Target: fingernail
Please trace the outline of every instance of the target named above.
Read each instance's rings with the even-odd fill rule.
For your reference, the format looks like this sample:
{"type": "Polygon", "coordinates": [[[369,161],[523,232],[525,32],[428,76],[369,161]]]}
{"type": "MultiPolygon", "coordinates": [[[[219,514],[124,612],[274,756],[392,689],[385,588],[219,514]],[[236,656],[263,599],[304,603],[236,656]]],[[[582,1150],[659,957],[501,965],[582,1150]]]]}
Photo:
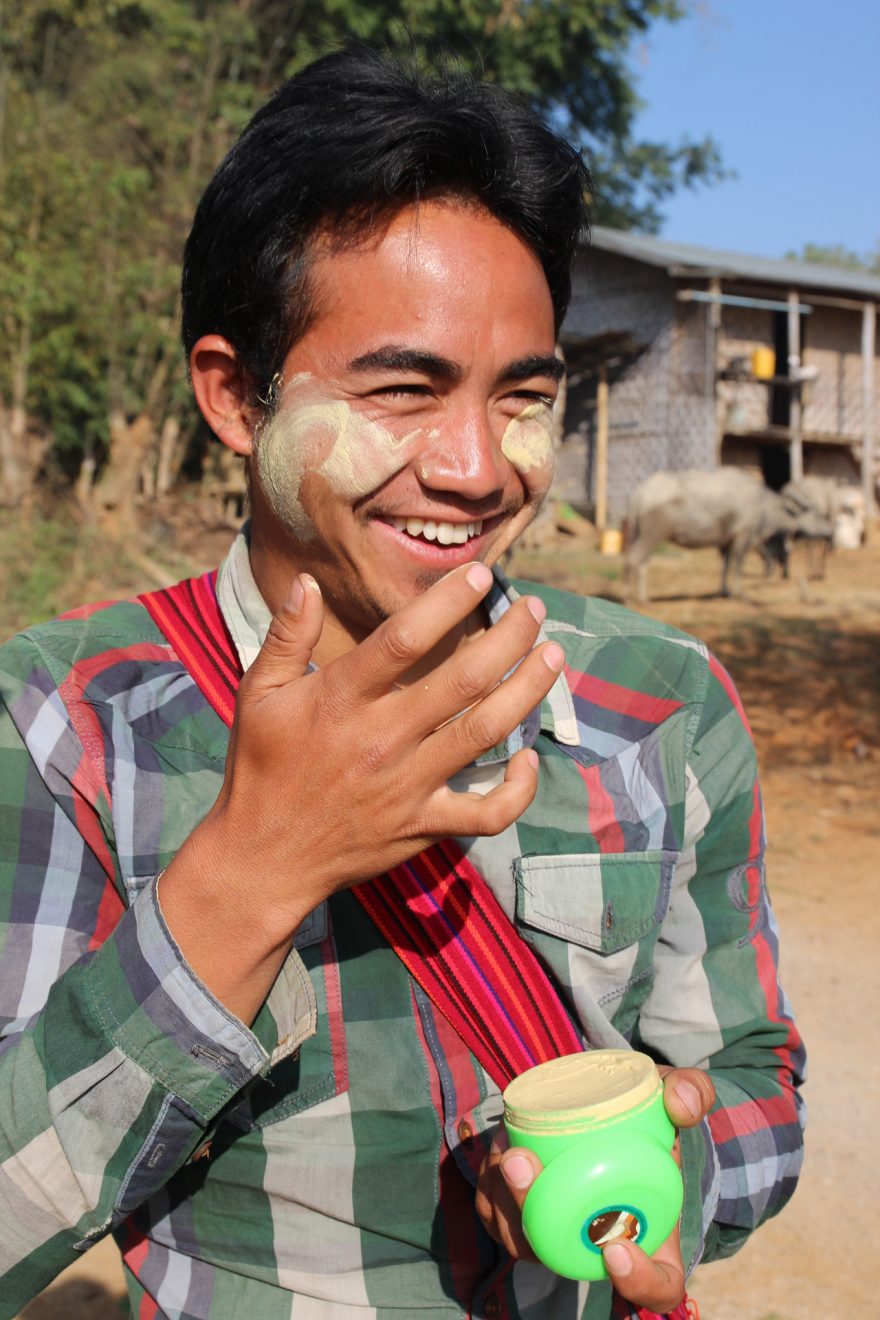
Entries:
{"type": "Polygon", "coordinates": [[[555,643],[551,643],[543,648],[542,656],[546,665],[554,672],[561,672],[565,662],[565,656],[561,647],[555,643]]]}
{"type": "Polygon", "coordinates": [[[515,1155],[502,1162],[502,1170],[506,1180],[513,1187],[521,1189],[530,1185],[534,1179],[534,1171],[528,1159],[521,1155],[515,1155]]]}
{"type": "Polygon", "coordinates": [[[296,616],[300,614],[305,594],[302,582],[298,576],[294,581],[291,588],[287,604],[288,609],[296,616]]]}
{"type": "Polygon", "coordinates": [[[486,565],[479,563],[475,563],[468,568],[466,575],[466,579],[471,586],[476,590],[482,592],[488,588],[492,581],[492,574],[490,569],[486,565]]]}
{"type": "Polygon", "coordinates": [[[613,1244],[603,1248],[603,1258],[609,1273],[619,1278],[631,1274],[633,1267],[633,1260],[627,1249],[620,1244],[613,1244]]]}
{"type": "Polygon", "coordinates": [[[696,1119],[700,1118],[702,1111],[702,1105],[699,1093],[691,1083],[684,1081],[676,1084],[673,1089],[676,1095],[686,1110],[696,1119]]]}
{"type": "Polygon", "coordinates": [[[545,605],[539,598],[533,597],[527,597],[527,606],[530,612],[539,624],[545,619],[547,611],[545,605]]]}
{"type": "Polygon", "coordinates": [[[537,753],[534,749],[528,749],[526,752],[526,757],[529,761],[532,768],[537,770],[539,766],[539,757],[537,753]]]}

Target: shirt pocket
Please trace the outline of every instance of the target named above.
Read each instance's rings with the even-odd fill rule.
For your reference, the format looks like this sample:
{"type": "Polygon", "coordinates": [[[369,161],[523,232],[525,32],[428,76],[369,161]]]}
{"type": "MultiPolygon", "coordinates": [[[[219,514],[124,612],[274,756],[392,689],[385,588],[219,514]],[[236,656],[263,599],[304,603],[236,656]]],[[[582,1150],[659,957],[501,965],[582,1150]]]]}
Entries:
{"type": "Polygon", "coordinates": [[[346,1091],[348,1087],[348,1068],[336,947],[327,903],[320,905],[301,925],[294,940],[294,945],[313,984],[317,1006],[316,1033],[308,1037],[294,1053],[280,1060],[227,1117],[232,1124],[246,1131],[265,1127],[302,1112],[346,1091]]]}
{"type": "Polygon", "coordinates": [[[570,854],[555,856],[522,856],[515,861],[516,919],[519,933],[551,969],[557,980],[566,988],[576,1006],[583,1007],[586,1000],[608,1007],[615,1026],[626,1034],[651,987],[653,974],[653,951],[668,907],[678,852],[653,849],[647,852],[570,854]]]}

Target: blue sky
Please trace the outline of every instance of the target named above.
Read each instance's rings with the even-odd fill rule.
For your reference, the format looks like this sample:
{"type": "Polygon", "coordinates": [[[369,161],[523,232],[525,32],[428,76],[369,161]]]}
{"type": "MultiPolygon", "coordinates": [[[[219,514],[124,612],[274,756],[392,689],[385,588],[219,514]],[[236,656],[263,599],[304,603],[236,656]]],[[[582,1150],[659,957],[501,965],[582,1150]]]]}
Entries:
{"type": "Polygon", "coordinates": [[[725,165],[738,176],[712,187],[678,193],[664,205],[664,238],[778,257],[807,243],[841,244],[861,254],[872,253],[880,238],[880,0],[691,0],[689,17],[676,24],[656,23],[632,54],[638,89],[647,106],[634,125],[639,138],[678,142],[684,134],[699,139],[709,132],[721,147],[725,165]]]}

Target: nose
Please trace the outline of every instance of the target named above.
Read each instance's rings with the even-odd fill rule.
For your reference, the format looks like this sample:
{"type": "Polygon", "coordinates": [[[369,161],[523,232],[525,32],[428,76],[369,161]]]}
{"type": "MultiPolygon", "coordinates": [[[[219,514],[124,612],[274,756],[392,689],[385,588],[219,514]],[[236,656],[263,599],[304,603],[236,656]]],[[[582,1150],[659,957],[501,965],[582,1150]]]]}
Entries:
{"type": "Polygon", "coordinates": [[[456,494],[471,501],[485,500],[503,490],[509,474],[509,464],[501,449],[501,435],[496,436],[489,419],[483,411],[476,410],[445,417],[441,426],[430,430],[416,464],[418,476],[423,485],[433,490],[456,494]]]}

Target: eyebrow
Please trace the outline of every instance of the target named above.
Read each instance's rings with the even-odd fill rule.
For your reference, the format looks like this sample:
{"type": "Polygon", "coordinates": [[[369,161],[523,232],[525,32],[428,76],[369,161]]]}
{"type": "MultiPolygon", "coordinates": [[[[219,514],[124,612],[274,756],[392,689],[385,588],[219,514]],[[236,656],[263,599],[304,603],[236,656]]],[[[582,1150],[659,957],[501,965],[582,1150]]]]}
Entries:
{"type": "MultiPolygon", "coordinates": [[[[460,366],[448,358],[428,352],[391,344],[359,356],[348,363],[348,369],[355,372],[368,372],[376,370],[384,370],[416,372],[451,381],[458,381],[462,374],[460,366]]],[[[556,381],[562,380],[566,369],[564,363],[554,355],[527,355],[508,364],[499,375],[500,380],[520,381],[536,376],[546,376],[556,381]]]]}
{"type": "Polygon", "coordinates": [[[416,372],[455,381],[461,378],[461,369],[453,361],[432,353],[396,345],[387,345],[357,357],[348,363],[348,369],[357,372],[369,372],[375,370],[383,370],[416,372]]]}

